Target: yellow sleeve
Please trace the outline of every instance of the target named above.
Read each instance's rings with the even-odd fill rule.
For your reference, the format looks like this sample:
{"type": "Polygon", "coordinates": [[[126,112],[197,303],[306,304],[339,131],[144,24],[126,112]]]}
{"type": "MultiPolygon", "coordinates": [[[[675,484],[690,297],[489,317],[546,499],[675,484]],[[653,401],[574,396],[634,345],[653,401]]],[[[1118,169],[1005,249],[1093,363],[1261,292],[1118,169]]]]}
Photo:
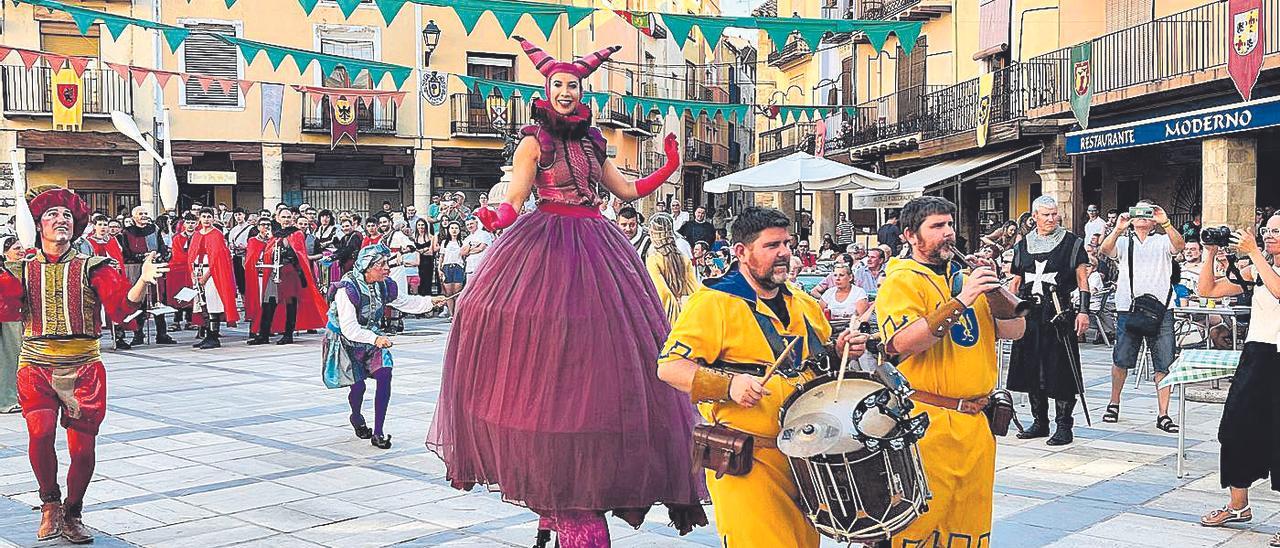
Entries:
{"type": "Polygon", "coordinates": [[[692,295],[673,326],[658,362],[663,363],[679,359],[698,360],[708,363],[716,361],[722,353],[724,338],[724,312],[722,308],[723,296],[712,290],[702,289],[692,295]]]}
{"type": "Polygon", "coordinates": [[[658,260],[661,260],[661,255],[656,253],[651,253],[645,261],[648,274],[657,291],[659,298],[665,309],[669,308],[670,301],[673,297],[672,291],[667,284],[659,269],[659,265],[658,260]]]}
{"type": "Polygon", "coordinates": [[[902,272],[898,275],[887,277],[880,287],[876,298],[875,305],[882,340],[887,343],[897,331],[927,314],[927,303],[921,287],[917,282],[920,276],[911,272],[902,272]]]}

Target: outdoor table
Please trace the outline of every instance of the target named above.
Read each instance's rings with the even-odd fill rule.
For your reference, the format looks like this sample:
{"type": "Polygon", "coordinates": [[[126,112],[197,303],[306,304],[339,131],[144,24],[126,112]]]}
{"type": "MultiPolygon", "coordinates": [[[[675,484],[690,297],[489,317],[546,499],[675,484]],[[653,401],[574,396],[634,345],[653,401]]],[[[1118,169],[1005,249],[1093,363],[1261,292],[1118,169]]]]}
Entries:
{"type": "Polygon", "coordinates": [[[1171,365],[1169,374],[1157,384],[1157,389],[1177,385],[1179,402],[1178,417],[1179,428],[1176,461],[1176,473],[1178,478],[1184,477],[1185,440],[1186,384],[1223,379],[1234,375],[1242,352],[1235,350],[1211,350],[1189,349],[1184,351],[1171,365]]]}
{"type": "Polygon", "coordinates": [[[1209,334],[1209,318],[1213,315],[1218,315],[1231,320],[1231,333],[1232,349],[1236,350],[1237,316],[1246,315],[1251,311],[1250,307],[1242,306],[1205,307],[1197,305],[1176,306],[1171,309],[1175,315],[1185,315],[1193,320],[1197,316],[1203,316],[1205,329],[1204,336],[1206,349],[1211,349],[1211,338],[1209,334]]]}

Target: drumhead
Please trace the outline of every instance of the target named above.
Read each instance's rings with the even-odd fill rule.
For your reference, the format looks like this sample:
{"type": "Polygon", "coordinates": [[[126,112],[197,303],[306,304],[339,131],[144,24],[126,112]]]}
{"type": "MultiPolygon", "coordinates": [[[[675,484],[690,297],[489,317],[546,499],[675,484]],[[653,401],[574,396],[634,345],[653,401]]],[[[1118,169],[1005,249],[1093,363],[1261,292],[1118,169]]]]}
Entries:
{"type": "Polygon", "coordinates": [[[863,434],[878,437],[888,437],[895,429],[897,421],[873,407],[866,411],[856,429],[853,420],[854,410],[862,399],[884,388],[883,384],[870,375],[847,373],[843,381],[827,375],[805,385],[788,399],[782,408],[780,433],[777,441],[779,449],[790,457],[805,458],[821,454],[843,454],[862,450],[865,446],[854,437],[860,429],[863,434]]]}

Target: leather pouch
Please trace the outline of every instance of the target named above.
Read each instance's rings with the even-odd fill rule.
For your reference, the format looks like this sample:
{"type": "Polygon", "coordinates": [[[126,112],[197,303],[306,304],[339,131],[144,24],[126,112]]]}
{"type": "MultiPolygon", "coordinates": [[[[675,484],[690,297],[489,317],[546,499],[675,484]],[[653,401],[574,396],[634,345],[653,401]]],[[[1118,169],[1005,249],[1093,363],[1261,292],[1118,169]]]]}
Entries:
{"type": "Polygon", "coordinates": [[[718,479],[725,475],[740,476],[748,474],[752,470],[754,438],[751,434],[738,431],[722,425],[714,424],[703,424],[695,427],[693,434],[693,460],[695,471],[699,467],[714,471],[718,479]]]}

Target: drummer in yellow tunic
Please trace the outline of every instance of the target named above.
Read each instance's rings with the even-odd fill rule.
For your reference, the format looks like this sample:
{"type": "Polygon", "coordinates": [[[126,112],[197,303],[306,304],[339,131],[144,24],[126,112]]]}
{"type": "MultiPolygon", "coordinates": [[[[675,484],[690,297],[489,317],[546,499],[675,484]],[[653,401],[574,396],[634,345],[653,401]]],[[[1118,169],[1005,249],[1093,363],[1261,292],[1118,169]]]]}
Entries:
{"type": "Polygon", "coordinates": [[[892,548],[948,546],[990,547],[995,463],[995,441],[982,409],[997,382],[996,338],[1020,338],[1024,327],[1023,320],[994,320],[985,294],[1000,287],[998,279],[992,269],[980,266],[966,277],[950,259],[955,236],[953,220],[955,206],[941,197],[921,197],[906,203],[899,216],[905,240],[913,246],[911,258],[891,260],[877,297],[876,312],[887,351],[902,358],[898,366],[916,392],[911,397],[930,418],[928,430],[918,444],[932,498],[927,511],[891,540],[892,548]]]}
{"type": "MultiPolygon", "coordinates": [[[[776,447],[782,404],[798,387],[815,376],[815,372],[802,370],[802,360],[826,351],[824,347],[832,332],[818,302],[785,279],[792,255],[787,247],[789,219],[777,209],[749,207],[735,220],[733,250],[740,263],[722,278],[704,280],[705,287],[694,293],[674,325],[659,362],[659,378],[689,394],[708,423],[717,423],[756,436],[752,471],[742,476],[706,474],[722,545],[734,548],[817,548],[820,536],[794,502],[799,496],[787,458],[776,447]],[[801,338],[773,377],[762,386],[763,372],[796,337],[801,338]]],[[[851,360],[864,352],[866,336],[846,331],[839,336],[837,348],[849,347],[851,360]]]]}

